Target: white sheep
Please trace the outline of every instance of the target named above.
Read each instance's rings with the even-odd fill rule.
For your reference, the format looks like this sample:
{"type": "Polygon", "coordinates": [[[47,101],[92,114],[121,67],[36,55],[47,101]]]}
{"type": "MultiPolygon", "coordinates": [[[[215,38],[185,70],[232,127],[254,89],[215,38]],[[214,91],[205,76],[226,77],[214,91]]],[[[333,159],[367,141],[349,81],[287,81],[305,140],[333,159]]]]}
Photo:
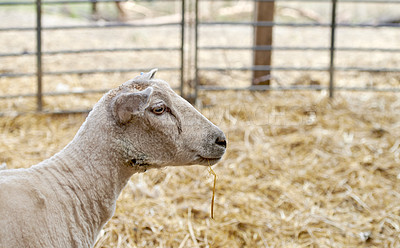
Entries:
{"type": "Polygon", "coordinates": [[[143,172],[151,168],[160,168],[166,166],[190,165],[195,164],[205,165],[214,164],[220,160],[226,150],[226,141],[224,133],[173,91],[165,81],[153,79],[156,69],[137,77],[106,93],[94,107],[72,141],[62,150],[50,158],[27,169],[10,169],[0,170],[0,247],[92,247],[98,234],[104,225],[112,216],[115,210],[116,201],[121,191],[134,173],[143,172]]]}

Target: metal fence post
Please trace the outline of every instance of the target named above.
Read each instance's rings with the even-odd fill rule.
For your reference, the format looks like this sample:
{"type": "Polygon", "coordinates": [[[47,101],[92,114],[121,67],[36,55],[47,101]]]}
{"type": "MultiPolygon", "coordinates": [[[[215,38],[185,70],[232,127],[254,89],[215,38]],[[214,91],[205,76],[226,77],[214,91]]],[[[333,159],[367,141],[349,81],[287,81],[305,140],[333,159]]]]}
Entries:
{"type": "Polygon", "coordinates": [[[180,60],[181,65],[180,66],[181,79],[180,86],[180,94],[183,98],[184,94],[184,69],[185,71],[184,64],[184,53],[185,35],[185,0],[182,0],[181,13],[181,19],[182,17],[181,24],[181,35],[180,60]]]}
{"type": "Polygon", "coordinates": [[[42,41],[41,37],[42,27],[41,18],[42,20],[42,11],[41,0],[36,0],[36,43],[37,47],[36,51],[37,63],[37,69],[36,73],[37,79],[37,111],[42,111],[43,107],[42,92],[42,41]]]}
{"type": "Polygon", "coordinates": [[[193,102],[195,103],[197,99],[198,95],[199,82],[198,67],[198,37],[199,39],[198,30],[199,21],[198,4],[198,0],[195,0],[195,25],[194,50],[195,48],[194,54],[194,58],[195,76],[195,81],[194,98],[193,102]]]}
{"type": "Polygon", "coordinates": [[[334,79],[335,67],[334,63],[335,49],[335,41],[336,21],[336,16],[337,0],[332,0],[332,7],[331,26],[331,35],[330,52],[330,56],[329,75],[329,97],[333,99],[334,91],[334,79]]]}

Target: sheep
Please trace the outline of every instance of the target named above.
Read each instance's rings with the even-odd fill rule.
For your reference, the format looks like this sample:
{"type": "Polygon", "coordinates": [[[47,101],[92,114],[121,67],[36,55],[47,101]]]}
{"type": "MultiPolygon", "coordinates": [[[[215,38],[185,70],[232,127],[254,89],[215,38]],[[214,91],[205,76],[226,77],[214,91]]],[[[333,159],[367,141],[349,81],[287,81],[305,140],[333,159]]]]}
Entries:
{"type": "Polygon", "coordinates": [[[226,138],[223,132],[202,115],[185,100],[175,93],[165,81],[153,78],[157,70],[153,69],[149,72],[140,75],[105,94],[93,108],[73,139],[67,146],[50,158],[27,169],[10,169],[0,170],[0,247],[93,247],[99,232],[114,213],[118,196],[132,175],[150,169],[168,166],[195,165],[212,165],[220,161],[226,149],[226,138]]]}

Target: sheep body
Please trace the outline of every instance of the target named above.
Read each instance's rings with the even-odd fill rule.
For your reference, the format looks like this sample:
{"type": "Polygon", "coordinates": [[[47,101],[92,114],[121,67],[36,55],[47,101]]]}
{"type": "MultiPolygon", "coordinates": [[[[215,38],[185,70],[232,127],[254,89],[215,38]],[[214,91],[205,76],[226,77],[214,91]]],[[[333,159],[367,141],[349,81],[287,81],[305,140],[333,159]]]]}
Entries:
{"type": "MultiPolygon", "coordinates": [[[[115,167],[107,168],[106,163],[95,163],[99,167],[91,166],[87,163],[81,163],[67,155],[71,152],[66,148],[55,156],[39,164],[27,169],[4,170],[0,171],[0,212],[2,217],[0,221],[0,247],[89,247],[94,244],[97,234],[105,223],[114,214],[116,197],[122,189],[130,174],[122,170],[113,172],[109,170],[115,167]],[[107,182],[101,180],[101,176],[107,177],[107,182]],[[121,174],[118,178],[112,174],[121,174]]],[[[82,153],[73,152],[76,157],[82,157],[82,153]]]]}
{"type": "Polygon", "coordinates": [[[66,197],[66,193],[54,184],[52,190],[48,190],[46,181],[55,179],[42,169],[41,172],[29,170],[7,171],[0,173],[0,199],[0,208],[8,212],[1,211],[3,217],[1,218],[0,223],[2,230],[0,234],[0,244],[5,247],[89,247],[94,242],[93,237],[88,238],[89,232],[85,233],[75,230],[71,223],[78,223],[80,214],[72,211],[76,208],[71,208],[75,201],[66,197]],[[39,178],[41,182],[37,182],[32,178],[39,178]],[[61,200],[63,204],[52,204],[61,200]]]}

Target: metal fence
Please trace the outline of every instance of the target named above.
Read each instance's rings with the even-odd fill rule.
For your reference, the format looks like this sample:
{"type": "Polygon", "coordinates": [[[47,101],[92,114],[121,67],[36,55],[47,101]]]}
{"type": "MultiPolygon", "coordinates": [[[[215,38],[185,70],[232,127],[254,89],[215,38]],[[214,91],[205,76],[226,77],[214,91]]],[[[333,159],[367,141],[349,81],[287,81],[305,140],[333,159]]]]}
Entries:
{"type": "MultiPolygon", "coordinates": [[[[100,23],[95,23],[87,25],[42,26],[42,5],[49,5],[72,4],[90,4],[94,2],[89,0],[47,1],[35,0],[37,1],[0,2],[0,7],[5,6],[27,5],[30,6],[34,5],[36,10],[36,22],[34,27],[12,27],[0,28],[0,33],[12,31],[16,32],[23,31],[35,31],[36,35],[36,51],[26,51],[19,53],[0,53],[0,57],[23,56],[36,56],[36,72],[28,73],[4,73],[0,74],[0,78],[9,78],[35,76],[37,81],[37,92],[33,94],[0,95],[0,99],[27,97],[37,97],[37,111],[41,112],[43,109],[43,97],[46,96],[103,93],[110,89],[90,90],[85,90],[77,92],[43,92],[42,82],[45,75],[85,74],[122,72],[137,72],[149,70],[147,68],[115,69],[81,70],[55,71],[43,71],[42,62],[42,55],[69,54],[75,54],[103,52],[157,51],[161,52],[168,51],[175,51],[180,53],[181,60],[180,67],[170,67],[158,68],[162,70],[180,71],[180,74],[183,75],[184,65],[183,60],[184,50],[184,33],[185,1],[181,1],[182,11],[181,13],[182,17],[181,22],[172,22],[153,24],[131,24],[122,22],[100,23]],[[177,26],[181,27],[181,45],[178,47],[154,47],[150,48],[146,47],[119,48],[105,49],[87,49],[48,51],[43,51],[42,31],[62,30],[83,29],[99,29],[122,28],[135,28],[142,27],[151,28],[164,26],[177,26]]],[[[127,0],[96,0],[95,2],[100,2],[104,3],[111,2],[123,2],[127,0]]],[[[60,111],[63,112],[81,112],[81,110],[72,110],[70,111],[60,111]]],[[[181,80],[181,85],[183,85],[183,76],[181,80]]],[[[166,0],[171,2],[176,0],[166,0]]]]}
{"type": "MultiPolygon", "coordinates": [[[[87,94],[104,92],[108,89],[96,90],[86,90],[79,92],[43,92],[42,80],[45,75],[82,74],[145,71],[147,68],[84,70],[54,71],[43,71],[42,64],[42,55],[109,52],[154,51],[160,52],[171,51],[179,53],[181,66],[158,68],[162,70],[176,71],[180,73],[180,84],[178,88],[183,95],[186,88],[190,88],[192,98],[196,99],[199,91],[235,90],[327,90],[332,98],[335,90],[362,91],[382,91],[399,92],[400,88],[352,87],[335,87],[335,73],[339,71],[350,71],[383,73],[390,72],[399,73],[400,68],[339,67],[335,65],[335,52],[340,51],[380,52],[389,54],[400,53],[400,48],[394,48],[372,47],[368,48],[350,47],[338,47],[335,42],[335,33],[338,28],[400,28],[400,23],[356,24],[338,23],[336,16],[338,6],[342,3],[375,4],[399,4],[400,0],[246,0],[253,2],[307,2],[324,3],[330,6],[331,16],[329,23],[324,23],[264,22],[251,21],[245,22],[223,21],[202,21],[199,17],[199,3],[212,0],[168,0],[181,2],[181,20],[177,22],[167,22],[155,24],[136,24],[117,22],[83,25],[42,26],[42,5],[72,4],[87,4],[92,2],[87,0],[47,1],[35,0],[37,1],[0,2],[0,8],[4,6],[27,5],[36,6],[36,23],[31,27],[6,27],[0,28],[0,34],[4,32],[34,31],[36,39],[36,51],[31,51],[4,53],[0,53],[0,57],[27,56],[36,56],[36,71],[31,73],[1,73],[0,78],[9,78],[35,76],[37,81],[37,93],[28,94],[0,95],[0,99],[27,97],[37,97],[37,111],[43,111],[43,97],[73,94],[87,94]],[[180,28],[180,46],[168,47],[143,47],[100,49],[86,49],[47,51],[43,49],[42,32],[54,30],[128,28],[149,27],[175,26],[180,28]],[[233,46],[229,45],[219,46],[200,46],[198,42],[200,35],[199,28],[213,26],[234,27],[238,26],[259,27],[288,27],[292,28],[307,27],[322,27],[330,29],[330,45],[325,47],[293,46],[233,46]],[[329,51],[329,67],[299,67],[264,65],[260,66],[238,67],[231,67],[199,66],[198,59],[200,53],[213,50],[228,51],[329,51]],[[329,86],[316,85],[300,86],[293,85],[289,86],[251,85],[247,87],[234,87],[199,85],[199,74],[208,71],[260,71],[310,71],[325,72],[329,74],[329,86]],[[185,57],[193,56],[194,69],[186,63],[185,57]],[[193,44],[185,44],[185,37],[190,35],[194,35],[193,44]],[[185,78],[188,70],[194,70],[192,79],[185,78]],[[187,54],[186,46],[193,46],[194,54],[187,54]],[[189,18],[194,15],[194,22],[189,18]]],[[[125,0],[98,0],[95,2],[113,2],[125,0]]],[[[216,0],[220,2],[229,0],[216,0]]]]}
{"type": "Polygon", "coordinates": [[[202,26],[206,26],[223,25],[228,27],[240,25],[257,27],[258,26],[288,27],[292,28],[307,27],[325,27],[330,29],[330,47],[317,47],[299,46],[295,47],[271,46],[254,46],[248,47],[226,46],[198,46],[196,42],[196,57],[198,57],[197,53],[207,50],[232,50],[237,51],[241,50],[296,51],[329,51],[329,67],[277,67],[270,65],[246,67],[233,67],[229,68],[209,67],[200,67],[196,66],[196,78],[197,80],[199,71],[224,71],[228,70],[233,71],[237,70],[244,71],[265,71],[320,71],[329,73],[329,86],[282,86],[276,87],[268,85],[253,85],[244,88],[238,87],[204,86],[196,85],[196,90],[252,90],[256,91],[261,90],[329,90],[329,97],[333,97],[334,91],[338,90],[347,91],[370,91],[393,92],[399,92],[400,88],[352,87],[339,87],[335,86],[335,72],[342,71],[373,72],[379,73],[396,72],[400,72],[400,68],[380,68],[358,67],[341,67],[335,65],[335,55],[336,51],[352,51],[369,52],[400,53],[400,48],[394,48],[372,47],[368,48],[350,47],[337,47],[335,40],[335,36],[337,28],[400,28],[400,23],[385,23],[369,24],[361,23],[357,24],[351,23],[337,23],[337,14],[338,4],[343,3],[374,4],[400,4],[399,0],[300,0],[255,0],[255,2],[300,2],[325,3],[331,5],[331,19],[330,23],[302,23],[280,22],[202,22],[198,20],[198,14],[196,11],[196,41],[199,39],[198,28],[202,26]]]}

